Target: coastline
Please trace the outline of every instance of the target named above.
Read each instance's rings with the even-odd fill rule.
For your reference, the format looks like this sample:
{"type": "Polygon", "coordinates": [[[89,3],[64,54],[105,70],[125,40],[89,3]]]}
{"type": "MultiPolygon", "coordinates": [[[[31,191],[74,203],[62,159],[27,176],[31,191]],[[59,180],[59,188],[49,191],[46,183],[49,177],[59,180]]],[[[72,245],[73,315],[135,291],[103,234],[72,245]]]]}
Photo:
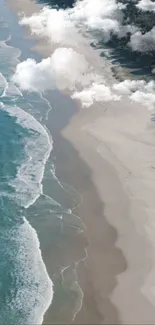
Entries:
{"type": "MultiPolygon", "coordinates": [[[[69,141],[62,136],[62,131],[70,122],[71,117],[78,114],[79,108],[76,108],[76,103],[62,94],[58,92],[59,96],[63,98],[67,98],[67,103],[66,108],[70,107],[67,112],[61,104],[65,102],[60,99],[60,105],[57,95],[56,101],[53,101],[52,106],[53,110],[49,113],[49,123],[48,127],[52,134],[53,142],[53,153],[56,157],[56,174],[59,180],[72,186],[82,195],[84,204],[82,204],[74,211],[83,221],[88,229],[85,233],[86,241],[90,246],[89,239],[90,232],[94,243],[92,249],[92,257],[94,257],[96,253],[95,247],[99,247],[101,244],[101,250],[96,261],[94,260],[93,264],[97,262],[96,266],[100,274],[95,275],[93,271],[88,272],[89,268],[87,265],[88,261],[88,257],[86,264],[83,261],[78,267],[78,280],[84,294],[84,298],[82,307],[75,319],[74,323],[89,323],[93,324],[108,323],[120,323],[118,312],[110,301],[109,296],[117,283],[116,279],[116,275],[120,272],[124,271],[126,262],[120,250],[114,247],[117,236],[117,232],[108,222],[104,216],[104,204],[99,197],[92,180],[92,172],[91,170],[79,155],[78,151],[71,145],[69,141]],[[105,264],[106,258],[110,268],[109,258],[112,259],[116,255],[115,261],[117,260],[117,267],[110,272],[108,276],[105,275],[104,284],[106,291],[104,299],[102,303],[100,301],[100,296],[97,292],[99,288],[98,287],[102,282],[102,267],[100,271],[100,254],[102,255],[102,246],[106,249],[109,245],[109,253],[101,264],[105,264]],[[98,237],[98,230],[102,229],[103,227],[106,238],[98,237]],[[100,280],[96,287],[93,282],[98,275],[100,276],[100,280]],[[57,106],[63,109],[61,113],[57,114],[57,106]],[[94,215],[98,217],[99,223],[94,222],[94,215]],[[67,151],[67,160],[65,163],[66,155],[66,149],[67,151]],[[96,223],[96,228],[94,232],[94,226],[96,223]],[[110,238],[106,235],[109,234],[110,238]]],[[[30,8],[31,0],[29,0],[24,4],[19,0],[13,4],[11,2],[11,9],[18,13],[23,12],[26,14],[30,14],[30,8]]],[[[30,36],[38,41],[33,50],[40,52],[42,56],[47,56],[51,53],[51,49],[45,40],[38,40],[36,37],[30,36]]],[[[50,307],[44,317],[44,324],[52,324],[52,312],[50,307]]],[[[33,2],[32,13],[40,10],[41,6],[33,2]]],[[[43,257],[48,271],[50,263],[46,262],[43,252],[43,257]]],[[[103,271],[107,272],[107,268],[103,271]]]]}
{"type": "MultiPolygon", "coordinates": [[[[116,158],[106,147],[106,141],[104,142],[104,133],[102,140],[99,125],[103,128],[102,123],[105,115],[101,107],[94,106],[84,112],[81,109],[79,112],[66,127],[63,131],[63,136],[71,142],[87,165],[91,171],[91,178],[99,196],[104,208],[101,214],[102,219],[95,219],[92,227],[92,220],[87,219],[88,215],[81,211],[81,215],[89,230],[90,242],[88,249],[88,264],[94,276],[93,283],[98,294],[96,298],[97,304],[105,316],[103,323],[107,324],[148,323],[154,324],[155,315],[153,303],[147,299],[143,293],[142,289],[152,266],[151,260],[152,248],[144,232],[143,225],[146,216],[140,208],[135,205],[133,212],[133,218],[136,214],[142,218],[141,224],[132,218],[132,201],[122,182],[124,175],[121,179],[120,170],[124,173],[123,166],[120,165],[116,158]],[[118,312],[118,319],[115,313],[112,314],[106,301],[107,297],[118,312]],[[106,229],[106,222],[109,227],[106,229]],[[104,260],[101,261],[102,255],[104,260]]],[[[77,317],[77,323],[80,322],[80,313],[77,317]]],[[[115,108],[108,104],[109,110],[115,108]]],[[[96,210],[93,215],[98,216],[96,210]]],[[[88,273],[86,273],[86,278],[88,277],[88,273]]]]}
{"type": "MultiPolygon", "coordinates": [[[[109,298],[110,295],[117,284],[116,276],[120,273],[125,271],[126,267],[126,261],[120,249],[114,246],[117,240],[117,233],[114,227],[110,225],[104,215],[104,204],[102,200],[99,196],[93,178],[94,166],[100,174],[103,164],[102,158],[95,153],[95,143],[91,146],[90,138],[86,136],[80,138],[80,130],[77,122],[75,126],[71,121],[79,117],[79,107],[76,113],[71,113],[73,102],[69,110],[65,111],[61,106],[62,111],[57,114],[57,104],[59,107],[59,102],[56,102],[49,116],[49,124],[52,130],[53,144],[53,151],[56,158],[56,174],[59,180],[63,183],[67,183],[77,190],[82,196],[82,202],[73,212],[80,217],[86,226],[85,237],[88,242],[87,251],[87,259],[80,262],[77,269],[78,273],[78,281],[84,294],[83,303],[81,310],[77,315],[74,322],[76,324],[93,324],[110,323],[120,324],[119,314],[109,298]],[[83,153],[89,158],[93,159],[93,165],[90,167],[84,158],[83,153]],[[70,137],[75,138],[80,146],[80,150],[76,147],[76,143],[72,141],[70,137]],[[59,119],[61,115],[64,124],[63,127],[59,119]],[[85,144],[90,145],[89,149],[85,148],[85,144]],[[84,145],[80,145],[82,140],[84,145]],[[67,122],[67,115],[69,119],[67,122]]],[[[49,308],[45,316],[44,324],[50,324],[52,315],[49,308]]],[[[107,164],[105,171],[110,173],[114,170],[107,164]]]]}
{"type": "MultiPolygon", "coordinates": [[[[84,293],[83,305],[80,311],[75,318],[75,323],[91,324],[96,323],[114,324],[134,322],[146,323],[148,322],[153,324],[155,317],[155,313],[153,304],[149,302],[141,292],[141,290],[149,273],[152,263],[151,255],[152,249],[146,237],[142,225],[138,228],[139,222],[132,219],[131,214],[136,211],[137,215],[141,213],[144,221],[146,217],[144,211],[136,210],[132,212],[133,202],[123,182],[127,177],[127,173],[125,168],[110,151],[107,147],[107,143],[115,154],[117,148],[110,147],[109,142],[113,143],[113,134],[108,133],[107,127],[105,132],[101,132],[101,121],[105,127],[104,118],[108,123],[109,127],[117,103],[100,105],[95,105],[88,109],[75,108],[76,104],[69,98],[67,103],[71,105],[68,114],[62,106],[63,126],[60,120],[60,113],[57,115],[56,106],[60,104],[55,101],[55,107],[49,115],[49,130],[51,127],[54,144],[54,153],[57,159],[56,164],[56,175],[60,181],[73,186],[82,196],[83,200],[81,204],[75,211],[85,223],[87,230],[85,234],[88,245],[87,249],[88,255],[87,260],[79,264],[78,269],[78,279],[81,287],[84,293]],[[108,116],[105,111],[107,107],[110,112],[108,116]],[[130,292],[131,286],[134,290],[130,292]],[[108,135],[106,138],[106,130],[108,135]]],[[[29,14],[40,9],[40,5],[36,4],[32,0],[27,0],[23,3],[19,0],[12,5],[15,11],[22,10],[27,14],[29,14]],[[27,5],[33,3],[33,8],[27,5]]],[[[34,48],[42,54],[44,48],[44,54],[48,55],[49,50],[44,41],[39,40],[39,44],[34,48]]],[[[44,318],[44,324],[52,323],[50,307],[44,318]]],[[[122,110],[124,101],[118,111],[118,115],[123,116],[122,110]]],[[[147,115],[144,111],[144,118],[147,119],[147,115]]],[[[122,145],[121,140],[118,144],[122,145]]],[[[117,125],[114,124],[114,130],[117,125]]]]}

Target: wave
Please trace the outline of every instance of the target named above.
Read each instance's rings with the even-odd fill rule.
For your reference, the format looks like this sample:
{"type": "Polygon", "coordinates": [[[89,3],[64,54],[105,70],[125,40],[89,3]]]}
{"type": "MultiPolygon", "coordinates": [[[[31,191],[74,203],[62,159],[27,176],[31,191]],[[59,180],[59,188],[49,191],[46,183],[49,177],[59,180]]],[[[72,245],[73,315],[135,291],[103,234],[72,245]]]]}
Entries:
{"type": "Polygon", "coordinates": [[[17,99],[20,97],[23,97],[23,95],[21,91],[20,92],[19,88],[14,85],[10,83],[9,84],[7,83],[2,95],[1,98],[6,97],[10,99],[16,100],[17,99]]]}
{"type": "Polygon", "coordinates": [[[26,301],[27,309],[34,305],[36,308],[31,309],[31,313],[28,318],[27,321],[28,324],[41,324],[43,321],[43,317],[46,311],[50,305],[52,301],[53,295],[53,284],[51,280],[48,275],[46,268],[41,255],[40,245],[36,231],[31,226],[27,220],[23,218],[24,222],[18,229],[17,235],[19,235],[20,245],[20,251],[18,255],[18,261],[16,261],[18,267],[22,266],[21,269],[22,273],[20,274],[23,280],[22,283],[26,278],[26,282],[22,290],[18,291],[17,301],[21,304],[22,300],[26,301]]]}
{"type": "MultiPolygon", "coordinates": [[[[10,304],[14,304],[15,311],[22,302],[24,296],[25,312],[32,306],[29,319],[26,323],[33,324],[41,324],[43,319],[43,315],[51,303],[53,295],[53,284],[49,277],[45,266],[41,256],[41,252],[39,246],[39,241],[35,231],[24,217],[24,223],[21,225],[16,227],[15,231],[11,230],[10,237],[12,241],[15,236],[15,241],[19,240],[19,250],[16,254],[14,262],[17,266],[18,270],[17,271],[18,277],[14,275],[18,284],[22,281],[23,286],[17,290],[16,296],[10,304]],[[37,287],[32,284],[37,282],[38,283],[37,287]],[[39,301],[35,307],[35,300],[39,301]]],[[[12,200],[22,207],[27,208],[35,202],[42,192],[42,180],[44,173],[45,165],[52,149],[52,140],[46,129],[32,116],[17,106],[6,106],[1,101],[0,105],[2,110],[6,111],[10,116],[15,118],[15,122],[28,131],[28,135],[24,139],[24,146],[25,156],[18,168],[16,176],[14,179],[9,181],[8,184],[14,189],[13,193],[4,193],[2,194],[12,200]]],[[[3,310],[4,318],[7,314],[6,309],[3,310]]]]}
{"type": "Polygon", "coordinates": [[[21,54],[21,51],[17,48],[7,45],[7,42],[11,40],[11,36],[9,34],[9,36],[6,40],[0,41],[0,70],[1,68],[0,77],[0,97],[3,98],[11,99],[16,100],[19,96],[23,96],[22,93],[17,86],[10,82],[10,73],[12,74],[14,70],[14,68],[19,62],[19,58],[21,54]],[[6,70],[6,66],[7,64],[7,68],[6,70]]]}
{"type": "Polygon", "coordinates": [[[23,96],[22,92],[20,91],[18,87],[13,84],[9,83],[1,72],[0,73],[0,98],[5,98],[14,100],[18,99],[18,98],[23,96]]]}
{"type": "Polygon", "coordinates": [[[42,257],[39,242],[36,231],[31,226],[27,220],[23,217],[19,225],[19,222],[2,233],[1,250],[1,268],[0,272],[5,271],[5,276],[1,273],[1,277],[0,282],[1,286],[1,298],[2,298],[0,310],[0,324],[15,324],[19,325],[32,324],[42,324],[44,314],[51,303],[53,296],[53,284],[49,277],[44,263],[42,257]],[[8,282],[9,286],[6,292],[6,281],[8,282]],[[7,269],[6,261],[11,266],[7,269]],[[4,290],[5,297],[2,296],[3,290],[4,290]],[[6,248],[3,251],[2,247],[6,248]]]}
{"type": "Polygon", "coordinates": [[[15,198],[21,206],[27,208],[35,202],[42,192],[42,181],[44,173],[45,165],[50,155],[52,148],[52,139],[50,135],[46,129],[31,115],[20,108],[16,106],[6,106],[1,104],[3,109],[10,115],[16,118],[16,123],[21,125],[29,131],[29,136],[25,140],[25,158],[22,164],[18,169],[16,177],[14,180],[10,181],[10,185],[15,188],[15,198]]]}
{"type": "Polygon", "coordinates": [[[1,71],[3,74],[5,78],[10,78],[10,76],[13,72],[15,68],[15,67],[19,62],[19,58],[21,54],[21,50],[20,52],[19,48],[16,48],[6,44],[8,43],[6,42],[10,41],[11,37],[10,35],[7,40],[3,41],[0,41],[0,63],[1,71]],[[6,68],[7,65],[7,70],[6,68]]]}
{"type": "Polygon", "coordinates": [[[7,88],[8,84],[6,79],[0,71],[0,97],[2,97],[4,93],[6,88],[7,88]]]}
{"type": "MultiPolygon", "coordinates": [[[[0,41],[0,110],[4,110],[12,119],[7,118],[5,114],[6,119],[3,120],[7,122],[6,129],[1,135],[2,147],[1,153],[4,156],[1,162],[3,170],[1,187],[0,210],[2,210],[1,231],[1,242],[0,249],[1,255],[0,280],[1,294],[0,323],[7,324],[18,324],[22,325],[29,324],[41,324],[45,313],[52,301],[53,297],[53,284],[47,272],[41,253],[39,240],[36,232],[22,214],[24,215],[24,208],[27,208],[35,202],[42,192],[42,181],[46,162],[52,149],[52,139],[46,128],[41,125],[34,117],[19,107],[15,105],[15,101],[24,96],[17,86],[10,82],[10,77],[13,73],[18,62],[21,52],[18,48],[8,45],[7,42],[11,40],[11,35],[5,40],[0,41]],[[13,145],[9,150],[15,151],[10,159],[8,144],[13,145]],[[15,122],[21,127],[13,127],[15,122]],[[3,140],[6,147],[3,151],[3,140]],[[20,153],[18,152],[19,148],[24,150],[20,153]],[[18,147],[18,135],[20,144],[18,147]],[[10,162],[7,164],[7,157],[10,162]],[[8,129],[11,124],[11,130],[8,129]]],[[[0,28],[8,27],[0,21],[0,28]]],[[[21,99],[26,102],[26,98],[21,99]]]]}
{"type": "MultiPolygon", "coordinates": [[[[18,107],[15,106],[9,107],[0,102],[1,110],[8,113],[7,117],[8,121],[4,119],[4,122],[8,123],[1,134],[1,152],[3,155],[3,139],[6,140],[5,145],[6,154],[1,161],[6,163],[6,159],[10,160],[8,152],[9,146],[12,142],[8,139],[12,137],[15,143],[12,150],[17,150],[16,154],[19,166],[16,178],[10,181],[7,172],[13,176],[13,164],[17,162],[11,157],[11,162],[3,170],[4,179],[1,183],[2,187],[0,203],[1,221],[1,237],[0,252],[1,256],[0,279],[1,294],[0,323],[7,324],[18,324],[23,325],[27,323],[32,324],[42,324],[44,314],[51,302],[53,297],[53,284],[49,277],[41,255],[37,233],[31,226],[26,219],[21,216],[24,211],[23,206],[27,208],[32,203],[29,199],[26,203],[25,196],[25,191],[33,191],[33,202],[36,198],[35,187],[41,183],[41,176],[37,174],[38,168],[42,168],[42,173],[44,168],[43,164],[48,156],[52,144],[51,142],[46,145],[47,141],[46,131],[33,117],[26,113],[18,107]],[[44,155],[37,166],[38,153],[33,155],[31,160],[18,156],[18,151],[21,146],[17,144],[19,131],[22,134],[22,138],[19,138],[19,143],[27,133],[31,138],[35,133],[39,140],[43,138],[46,142],[42,140],[37,143],[39,145],[44,144],[44,155]],[[21,178],[24,171],[24,179],[21,189],[18,175],[19,169],[21,178]],[[28,175],[31,169],[32,159],[36,173],[34,176],[34,168],[32,176],[28,175]],[[9,190],[8,185],[15,189],[13,192],[9,190]],[[35,183],[35,178],[39,177],[38,183],[35,183]],[[14,127],[16,123],[23,127],[14,127]],[[4,191],[6,180],[7,184],[6,192],[4,191]],[[24,130],[31,131],[25,133],[24,130]],[[10,127],[12,131],[8,132],[10,127]]],[[[34,151],[36,141],[32,143],[28,143],[29,137],[24,138],[24,146],[28,145],[27,150],[32,145],[31,149],[34,151]]],[[[3,124],[3,114],[1,114],[2,122],[3,124]]],[[[26,158],[30,155],[29,151],[26,158]]]]}

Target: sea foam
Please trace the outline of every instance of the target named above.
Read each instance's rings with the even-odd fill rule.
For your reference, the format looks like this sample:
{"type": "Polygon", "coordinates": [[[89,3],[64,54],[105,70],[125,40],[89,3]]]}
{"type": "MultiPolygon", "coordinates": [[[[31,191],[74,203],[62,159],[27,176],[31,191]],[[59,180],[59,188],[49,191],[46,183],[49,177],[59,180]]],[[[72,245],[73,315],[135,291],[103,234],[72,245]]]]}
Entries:
{"type": "MultiPolygon", "coordinates": [[[[7,106],[0,102],[0,108],[6,111],[11,116],[16,118],[15,122],[21,125],[24,129],[28,130],[28,135],[24,140],[24,144],[25,158],[18,169],[15,179],[8,182],[14,190],[14,194],[8,194],[17,204],[25,208],[27,208],[35,202],[42,192],[42,182],[46,161],[48,160],[52,147],[52,140],[50,135],[46,129],[31,115],[15,105],[13,106],[7,106]]],[[[19,276],[18,279],[24,284],[21,290],[19,286],[19,289],[16,298],[12,303],[16,305],[22,302],[24,297],[24,304],[26,300],[26,307],[34,306],[31,311],[28,322],[30,324],[41,324],[43,320],[43,315],[48,308],[52,300],[53,294],[53,284],[49,277],[44,264],[39,246],[39,242],[36,231],[35,231],[24,217],[24,223],[15,229],[15,237],[19,242],[20,249],[17,253],[16,259],[17,271],[19,276]],[[32,284],[38,282],[37,288],[32,284]],[[39,302],[35,305],[35,298],[39,302]],[[30,295],[30,282],[32,286],[30,295]]],[[[13,237],[13,233],[9,235],[13,237]]]]}
{"type": "Polygon", "coordinates": [[[18,123],[30,131],[30,136],[25,139],[25,159],[22,164],[18,169],[17,174],[15,180],[10,181],[10,185],[14,187],[16,194],[16,199],[21,206],[27,208],[35,202],[42,192],[42,184],[41,184],[44,173],[45,165],[49,157],[50,153],[52,149],[52,139],[46,129],[31,115],[20,108],[16,106],[3,106],[3,110],[4,109],[12,116],[16,118],[16,123],[18,123]]]}
{"type": "Polygon", "coordinates": [[[27,324],[41,324],[43,321],[43,316],[50,305],[52,301],[53,295],[53,284],[47,273],[46,267],[43,261],[40,248],[40,245],[37,234],[34,228],[32,228],[28,221],[23,217],[24,222],[18,229],[19,238],[20,244],[20,251],[18,255],[18,259],[17,263],[22,266],[20,271],[24,271],[20,275],[23,279],[24,282],[26,278],[25,286],[22,289],[18,291],[17,302],[22,303],[20,302],[24,299],[23,303],[25,303],[25,299],[31,310],[31,312],[27,320],[27,324]],[[31,306],[35,306],[36,308],[31,309],[31,306]],[[38,286],[35,284],[38,283],[38,286]]]}
{"type": "MultiPolygon", "coordinates": [[[[20,325],[31,324],[42,324],[44,314],[51,303],[53,296],[53,284],[49,277],[44,263],[42,258],[39,241],[35,230],[31,226],[24,216],[20,222],[12,226],[2,234],[2,238],[5,244],[5,250],[1,251],[3,260],[4,258],[9,259],[10,265],[10,270],[5,269],[6,275],[3,280],[7,279],[10,281],[10,285],[7,294],[5,294],[5,304],[2,298],[3,308],[0,308],[0,322],[4,324],[15,324],[20,325]]],[[[3,283],[1,287],[5,287],[3,283]]],[[[1,262],[1,269],[3,265],[1,262]]]]}
{"type": "MultiPolygon", "coordinates": [[[[53,284],[47,272],[41,253],[39,240],[36,232],[25,218],[20,216],[20,206],[26,208],[33,204],[42,192],[42,181],[45,165],[52,149],[52,140],[46,129],[32,116],[20,108],[14,105],[15,100],[23,96],[22,92],[14,85],[10,82],[10,78],[16,66],[19,62],[21,52],[18,48],[5,44],[12,38],[10,37],[6,40],[0,41],[0,98],[1,96],[0,110],[6,111],[13,119],[13,121],[23,127],[23,145],[24,159],[22,154],[21,165],[18,167],[15,179],[11,179],[10,184],[14,193],[1,190],[1,207],[6,222],[5,227],[1,229],[1,254],[1,273],[5,280],[10,276],[11,286],[7,287],[4,280],[3,283],[4,295],[5,295],[3,303],[1,304],[0,323],[31,324],[41,324],[45,313],[52,301],[53,295],[53,284]],[[14,212],[11,203],[16,207],[14,212]],[[10,211],[9,216],[6,210],[10,211]],[[25,133],[28,136],[24,137],[25,133]]],[[[2,287],[1,286],[2,301],[3,297],[2,287]]],[[[3,27],[1,23],[0,21],[0,27],[3,27]]],[[[6,136],[10,136],[9,132],[6,136]]]]}

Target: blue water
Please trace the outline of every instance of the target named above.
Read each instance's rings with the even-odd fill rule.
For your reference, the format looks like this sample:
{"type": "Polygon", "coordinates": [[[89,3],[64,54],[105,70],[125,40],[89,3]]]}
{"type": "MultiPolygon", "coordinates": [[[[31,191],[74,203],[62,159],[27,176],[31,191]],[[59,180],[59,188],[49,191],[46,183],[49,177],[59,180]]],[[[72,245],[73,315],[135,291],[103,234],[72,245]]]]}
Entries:
{"type": "MultiPolygon", "coordinates": [[[[52,282],[48,275],[46,268],[41,255],[37,234],[25,217],[25,210],[35,202],[42,192],[42,187],[41,183],[43,177],[45,164],[52,149],[52,139],[46,130],[28,111],[33,109],[33,104],[29,105],[28,94],[24,96],[15,86],[11,84],[11,77],[21,54],[19,49],[7,44],[7,40],[11,41],[10,29],[3,15],[0,19],[0,126],[0,324],[37,324],[42,323],[44,313],[51,302],[53,293],[52,282]],[[23,110],[20,106],[25,107],[27,107],[27,112],[23,110]]],[[[1,4],[2,11],[6,15],[7,11],[2,1],[1,4]]],[[[36,97],[40,98],[39,93],[36,97]]]]}
{"type": "Polygon", "coordinates": [[[50,157],[53,145],[51,135],[46,126],[46,122],[52,109],[52,104],[39,93],[22,93],[11,81],[15,68],[19,61],[35,55],[29,50],[35,41],[24,39],[24,31],[18,24],[16,18],[7,8],[4,1],[0,0],[1,11],[0,16],[0,324],[8,325],[17,324],[41,324],[46,311],[52,303],[50,321],[57,322],[70,321],[74,316],[81,306],[82,292],[77,282],[76,265],[77,261],[85,256],[82,245],[81,253],[76,256],[77,244],[77,235],[84,225],[69,209],[62,206],[59,202],[55,201],[49,193],[64,191],[74,198],[74,189],[60,183],[55,175],[54,158],[50,157]],[[48,179],[48,184],[45,196],[42,181],[48,179]]]}

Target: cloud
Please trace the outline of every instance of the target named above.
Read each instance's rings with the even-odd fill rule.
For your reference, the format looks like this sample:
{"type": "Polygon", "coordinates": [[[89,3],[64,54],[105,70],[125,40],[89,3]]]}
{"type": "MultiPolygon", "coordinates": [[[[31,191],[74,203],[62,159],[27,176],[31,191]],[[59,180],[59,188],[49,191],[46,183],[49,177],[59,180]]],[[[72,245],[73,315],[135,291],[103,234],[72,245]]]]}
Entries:
{"type": "Polygon", "coordinates": [[[72,22],[70,18],[69,13],[67,10],[61,10],[51,9],[47,7],[44,7],[40,12],[33,15],[29,17],[23,17],[20,22],[21,25],[24,25],[29,26],[30,29],[32,34],[35,34],[41,37],[46,37],[50,42],[58,44],[61,44],[61,46],[66,45],[71,46],[69,45],[77,44],[78,39],[78,34],[73,23],[72,22]]]}
{"type": "Polygon", "coordinates": [[[138,103],[142,103],[140,104],[147,106],[148,110],[153,110],[155,107],[155,94],[151,93],[145,93],[141,91],[136,91],[136,92],[130,95],[130,98],[134,101],[138,103]]]}
{"type": "Polygon", "coordinates": [[[118,18],[120,14],[122,9],[126,6],[120,3],[119,3],[115,0],[103,0],[105,1],[100,0],[96,0],[95,2],[92,0],[86,0],[80,1],[76,1],[75,6],[71,9],[69,9],[70,14],[71,12],[72,20],[77,21],[81,21],[89,25],[89,21],[94,17],[102,19],[107,18],[118,18]]]}
{"type": "Polygon", "coordinates": [[[62,90],[69,89],[73,98],[81,101],[83,106],[88,106],[92,105],[95,101],[99,102],[113,100],[119,100],[120,96],[113,94],[109,87],[103,84],[103,78],[100,76],[93,73],[92,68],[88,63],[83,55],[80,54],[70,48],[57,48],[52,56],[37,63],[34,59],[27,59],[26,61],[22,62],[17,65],[15,73],[13,77],[13,82],[17,84],[22,90],[29,91],[35,91],[44,92],[53,89],[58,88],[62,90]]]}
{"type": "Polygon", "coordinates": [[[154,2],[150,0],[140,0],[136,6],[137,7],[141,10],[144,11],[151,11],[155,12],[155,2],[154,2]]]}
{"type": "MultiPolygon", "coordinates": [[[[73,8],[63,9],[58,10],[47,7],[44,7],[40,12],[29,17],[23,17],[20,22],[20,24],[29,26],[32,33],[42,37],[46,37],[51,42],[57,44],[61,44],[61,46],[73,46],[78,48],[79,40],[79,32],[89,32],[91,38],[91,31],[100,30],[102,39],[106,44],[114,34],[119,39],[120,39],[130,35],[130,40],[128,43],[129,47],[134,51],[138,51],[142,53],[151,51],[155,49],[155,27],[143,34],[139,26],[135,26],[135,19],[134,23],[130,23],[133,17],[128,17],[128,10],[127,3],[124,4],[115,0],[77,0],[73,8]]],[[[137,5],[134,1],[129,1],[129,5],[135,6],[144,10],[148,10],[153,11],[155,7],[155,2],[148,0],[140,0],[137,5]]],[[[142,17],[140,19],[141,22],[142,17]]]]}
{"type": "Polygon", "coordinates": [[[151,80],[153,81],[146,82],[145,80],[126,80],[122,82],[117,84],[115,84],[113,85],[113,89],[117,92],[122,95],[128,95],[130,99],[143,105],[147,106],[148,109],[154,109],[155,103],[155,81],[151,80]]]}
{"type": "Polygon", "coordinates": [[[144,89],[144,87],[146,84],[147,83],[143,80],[137,80],[139,81],[133,80],[126,80],[124,81],[113,85],[113,89],[117,91],[117,92],[121,94],[128,95],[132,93],[133,92],[134,92],[138,89],[144,89]]]}
{"type": "Polygon", "coordinates": [[[128,31],[134,27],[127,26],[122,28],[122,21],[123,17],[122,10],[126,5],[119,3],[115,0],[96,0],[94,3],[94,0],[78,0],[73,7],[65,10],[61,9],[60,10],[52,9],[48,7],[44,7],[40,12],[29,17],[23,17],[20,22],[21,25],[26,25],[30,27],[32,33],[38,35],[42,37],[46,37],[53,43],[70,46],[74,45],[78,46],[78,27],[81,31],[85,29],[88,31],[97,29],[102,31],[102,35],[105,42],[109,41],[112,34],[118,35],[120,37],[124,37],[128,31]]]}
{"type": "Polygon", "coordinates": [[[113,89],[121,94],[128,94],[128,95],[132,93],[137,91],[137,90],[151,93],[155,92],[155,81],[151,80],[152,81],[147,82],[144,80],[130,80],[128,79],[124,81],[113,85],[113,89]]]}
{"type": "Polygon", "coordinates": [[[89,107],[95,102],[99,102],[116,101],[120,100],[122,95],[126,95],[134,101],[146,105],[150,109],[154,108],[155,102],[155,82],[153,81],[147,82],[143,80],[133,81],[135,80],[128,80],[115,84],[111,87],[107,85],[102,76],[95,74],[92,68],[86,60],[84,56],[69,48],[58,48],[50,57],[39,62],[32,59],[28,59],[18,64],[12,81],[19,86],[22,90],[29,91],[45,92],[49,90],[58,88],[63,91],[67,89],[71,91],[71,97],[81,102],[82,106],[89,107]]]}
{"type": "Polygon", "coordinates": [[[140,31],[137,32],[132,35],[131,34],[130,42],[128,44],[132,49],[133,51],[137,51],[143,53],[147,53],[155,50],[155,27],[153,27],[149,32],[142,34],[142,32],[140,31]]]}
{"type": "Polygon", "coordinates": [[[103,84],[93,83],[91,86],[79,92],[75,92],[72,96],[73,99],[77,99],[81,101],[82,105],[83,106],[87,107],[91,106],[94,102],[103,102],[112,101],[112,100],[116,101],[120,100],[121,96],[119,96],[113,93],[109,87],[103,84]]]}
{"type": "Polygon", "coordinates": [[[22,62],[17,65],[15,73],[13,77],[13,81],[18,85],[19,85],[21,89],[29,91],[40,91],[44,92],[53,88],[66,89],[73,89],[79,85],[83,84],[87,84],[90,80],[85,75],[89,70],[89,65],[84,56],[78,53],[70,48],[57,48],[54,52],[49,58],[44,59],[38,63],[32,59],[27,59],[26,61],[22,62]]]}
{"type": "Polygon", "coordinates": [[[53,81],[50,75],[48,68],[50,68],[50,58],[44,60],[43,59],[41,63],[37,63],[34,59],[27,59],[26,61],[22,62],[17,65],[15,73],[13,77],[13,82],[17,84],[22,90],[29,91],[45,91],[47,87],[48,84],[52,89],[53,85],[53,81]]]}
{"type": "Polygon", "coordinates": [[[85,0],[81,1],[77,1],[75,5],[70,11],[70,16],[72,20],[75,24],[77,26],[83,26],[88,30],[101,30],[102,32],[102,38],[103,36],[105,42],[109,41],[110,38],[112,33],[115,34],[119,34],[120,32],[122,19],[123,17],[122,13],[122,9],[125,8],[126,5],[119,3],[115,0],[96,0],[95,2],[92,0],[85,0]]]}
{"type": "MultiPolygon", "coordinates": [[[[154,82],[147,83],[143,80],[136,81],[126,80],[122,83],[118,83],[112,86],[108,86],[102,76],[96,74],[83,55],[77,52],[81,43],[80,32],[89,32],[98,30],[101,32],[101,36],[105,43],[111,39],[112,35],[116,35],[120,39],[127,36],[131,38],[127,45],[134,51],[146,53],[155,49],[155,27],[145,33],[138,27],[130,23],[129,17],[126,17],[128,7],[124,4],[115,0],[77,0],[73,8],[56,10],[45,6],[40,12],[29,17],[22,17],[20,24],[29,26],[32,33],[44,38],[46,37],[49,42],[57,44],[61,47],[56,50],[50,57],[39,62],[32,59],[27,60],[18,64],[13,80],[22,89],[30,91],[38,91],[43,92],[52,89],[58,88],[62,90],[70,89],[72,98],[81,101],[82,105],[88,107],[95,102],[103,102],[113,100],[120,100],[121,96],[126,95],[135,101],[153,107],[154,103],[154,95],[155,89],[154,82]]],[[[149,8],[153,10],[154,6],[151,0],[140,0],[137,5],[132,0],[132,5],[145,10],[149,8]]]]}

